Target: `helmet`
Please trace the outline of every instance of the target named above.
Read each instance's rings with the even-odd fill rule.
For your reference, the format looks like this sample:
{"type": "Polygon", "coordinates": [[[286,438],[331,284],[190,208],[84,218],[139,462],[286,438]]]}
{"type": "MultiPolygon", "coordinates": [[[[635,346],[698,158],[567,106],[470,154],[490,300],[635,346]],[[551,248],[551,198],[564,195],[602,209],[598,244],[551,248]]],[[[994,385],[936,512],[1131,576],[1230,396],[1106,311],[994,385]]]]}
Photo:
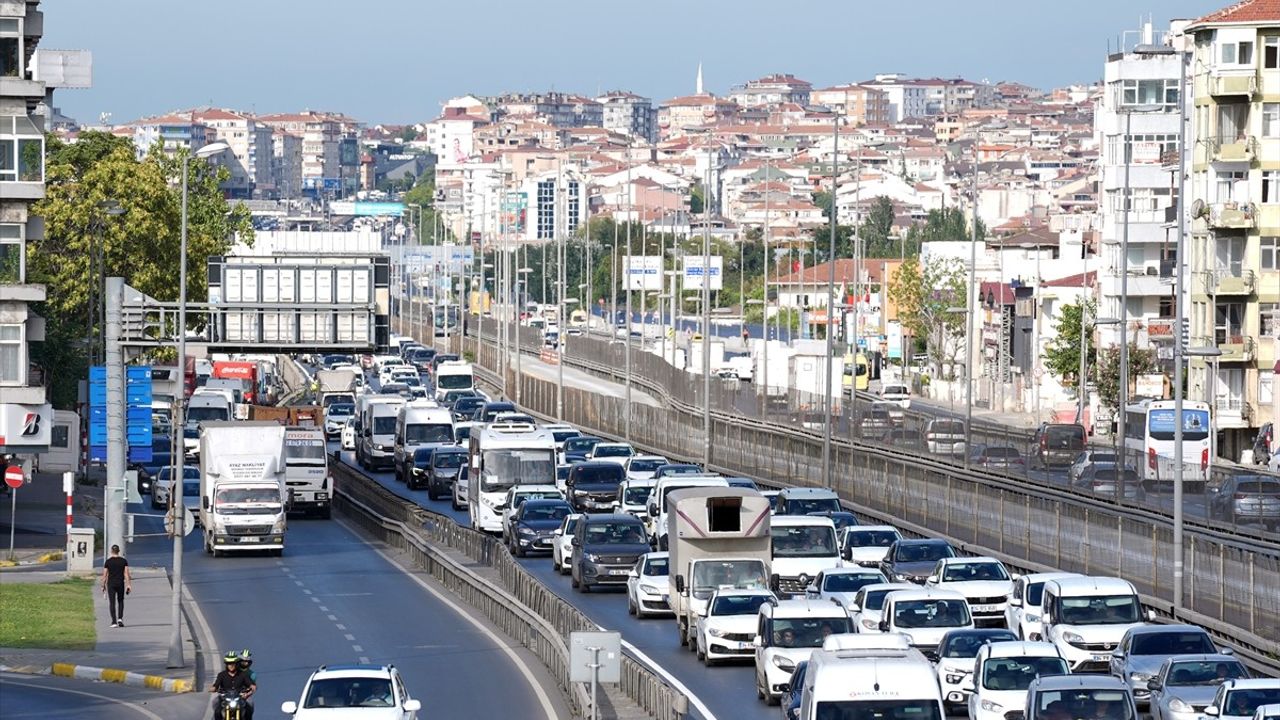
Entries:
{"type": "Polygon", "coordinates": [[[251,664],[253,660],[251,651],[246,648],[241,650],[238,657],[239,661],[244,664],[247,665],[251,664]]]}
{"type": "Polygon", "coordinates": [[[239,659],[235,651],[228,651],[224,656],[224,664],[233,664],[237,663],[239,659]]]}

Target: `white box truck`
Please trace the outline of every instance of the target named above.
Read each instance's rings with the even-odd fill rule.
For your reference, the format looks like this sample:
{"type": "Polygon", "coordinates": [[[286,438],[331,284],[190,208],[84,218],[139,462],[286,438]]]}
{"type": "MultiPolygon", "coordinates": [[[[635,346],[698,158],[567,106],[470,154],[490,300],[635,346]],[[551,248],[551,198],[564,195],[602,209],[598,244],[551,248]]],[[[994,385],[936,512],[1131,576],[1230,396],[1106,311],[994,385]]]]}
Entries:
{"type": "Polygon", "coordinates": [[[318,370],[315,375],[315,379],[318,384],[320,394],[318,400],[321,406],[325,408],[336,402],[342,402],[355,403],[357,387],[357,371],[352,367],[344,367],[326,370],[318,370]]]}
{"type": "Polygon", "coordinates": [[[714,591],[729,589],[767,589],[771,551],[771,508],[769,500],[753,489],[726,487],[696,487],[672,491],[665,499],[669,556],[669,604],[676,618],[682,646],[697,641],[693,635],[699,618],[706,615],[708,601],[714,591]]]}
{"type": "Polygon", "coordinates": [[[331,515],[332,481],[328,467],[328,458],[323,427],[312,427],[290,426],[285,430],[284,449],[287,501],[288,510],[308,514],[314,514],[327,519],[331,515]]]}
{"type": "Polygon", "coordinates": [[[278,423],[266,421],[221,422],[211,421],[202,424],[200,431],[200,461],[201,491],[200,518],[206,552],[216,555],[231,551],[269,550],[278,555],[283,553],[286,526],[285,501],[286,474],[284,441],[286,428],[278,423]]]}

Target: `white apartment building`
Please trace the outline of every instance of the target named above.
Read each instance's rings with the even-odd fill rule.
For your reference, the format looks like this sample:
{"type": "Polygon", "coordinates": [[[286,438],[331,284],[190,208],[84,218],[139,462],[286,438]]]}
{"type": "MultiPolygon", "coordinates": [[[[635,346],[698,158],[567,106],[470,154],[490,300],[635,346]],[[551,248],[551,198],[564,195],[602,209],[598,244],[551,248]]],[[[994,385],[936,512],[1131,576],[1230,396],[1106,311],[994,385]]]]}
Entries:
{"type": "MultiPolygon", "coordinates": [[[[1181,61],[1165,33],[1155,33],[1149,24],[1140,31],[1124,34],[1119,50],[1108,56],[1104,66],[1104,91],[1095,111],[1095,131],[1099,149],[1101,262],[1098,287],[1100,317],[1125,318],[1127,339],[1141,347],[1173,343],[1174,283],[1177,248],[1175,210],[1177,190],[1176,159],[1178,135],[1181,61]],[[1122,276],[1127,274],[1127,305],[1122,308],[1122,276]],[[1126,218],[1124,193],[1127,171],[1130,205],[1126,218]],[[1127,218],[1128,256],[1122,254],[1127,218]]],[[[1099,342],[1102,347],[1115,347],[1120,343],[1121,327],[1114,325],[1100,327],[1099,342]]]]}
{"type": "Polygon", "coordinates": [[[731,88],[727,98],[743,108],[765,107],[789,103],[805,106],[809,104],[812,88],[811,84],[790,74],[772,74],[731,88]]]}
{"type": "Polygon", "coordinates": [[[602,121],[604,129],[625,134],[651,142],[656,139],[657,121],[657,112],[650,99],[625,91],[614,91],[594,98],[602,106],[602,121]]]}
{"type": "Polygon", "coordinates": [[[283,199],[299,198],[302,194],[302,139],[298,136],[276,128],[272,133],[272,172],[276,185],[276,197],[283,199]]]}
{"type": "Polygon", "coordinates": [[[888,100],[890,122],[897,123],[906,118],[927,116],[927,87],[898,73],[876,74],[873,80],[859,84],[882,91],[888,100]]]}
{"type": "Polygon", "coordinates": [[[325,179],[338,179],[342,177],[342,169],[340,163],[340,147],[343,131],[341,122],[331,114],[307,110],[300,113],[284,113],[259,116],[258,121],[274,129],[282,130],[302,138],[302,182],[304,190],[313,190],[322,186],[325,179]]]}
{"type": "Polygon", "coordinates": [[[208,143],[209,128],[202,123],[193,119],[190,113],[181,114],[175,113],[162,116],[142,119],[130,124],[126,129],[130,131],[139,158],[143,157],[158,141],[166,154],[172,154],[182,148],[192,152],[208,143]]]}
{"type": "Polygon", "coordinates": [[[244,199],[269,196],[274,192],[275,180],[272,174],[272,128],[245,114],[218,108],[208,108],[191,111],[192,119],[209,128],[208,142],[226,142],[232,159],[221,162],[231,172],[231,179],[222,185],[229,197],[244,199]]]}

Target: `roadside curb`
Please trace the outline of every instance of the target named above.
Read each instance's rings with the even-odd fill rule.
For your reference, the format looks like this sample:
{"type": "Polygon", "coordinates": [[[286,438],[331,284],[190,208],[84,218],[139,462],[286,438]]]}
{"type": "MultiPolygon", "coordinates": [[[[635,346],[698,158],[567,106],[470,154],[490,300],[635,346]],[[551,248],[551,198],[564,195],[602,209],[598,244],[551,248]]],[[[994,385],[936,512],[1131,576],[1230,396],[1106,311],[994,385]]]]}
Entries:
{"type": "Polygon", "coordinates": [[[44,554],[34,560],[23,560],[19,561],[5,560],[0,560],[0,571],[7,569],[31,567],[49,564],[64,561],[63,553],[59,551],[44,554]]]}
{"type": "Polygon", "coordinates": [[[141,674],[119,669],[103,668],[65,663],[53,663],[49,666],[39,665],[9,666],[0,665],[0,671],[37,675],[50,675],[75,679],[114,683],[171,693],[186,693],[194,690],[194,678],[171,678],[162,676],[141,674]]]}

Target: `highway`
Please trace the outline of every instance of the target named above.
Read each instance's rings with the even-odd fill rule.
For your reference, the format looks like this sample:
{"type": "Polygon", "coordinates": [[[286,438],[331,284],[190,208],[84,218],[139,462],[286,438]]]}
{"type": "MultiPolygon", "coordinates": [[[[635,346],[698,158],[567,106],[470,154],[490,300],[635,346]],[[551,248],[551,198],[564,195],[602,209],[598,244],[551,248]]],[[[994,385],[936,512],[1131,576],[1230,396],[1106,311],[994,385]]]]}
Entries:
{"type": "Polygon", "coordinates": [[[76,718],[80,720],[203,720],[207,704],[193,701],[189,696],[166,694],[107,683],[88,683],[78,680],[48,676],[35,676],[12,673],[0,673],[0,696],[4,700],[1,715],[7,720],[43,720],[47,718],[76,718]]]}

